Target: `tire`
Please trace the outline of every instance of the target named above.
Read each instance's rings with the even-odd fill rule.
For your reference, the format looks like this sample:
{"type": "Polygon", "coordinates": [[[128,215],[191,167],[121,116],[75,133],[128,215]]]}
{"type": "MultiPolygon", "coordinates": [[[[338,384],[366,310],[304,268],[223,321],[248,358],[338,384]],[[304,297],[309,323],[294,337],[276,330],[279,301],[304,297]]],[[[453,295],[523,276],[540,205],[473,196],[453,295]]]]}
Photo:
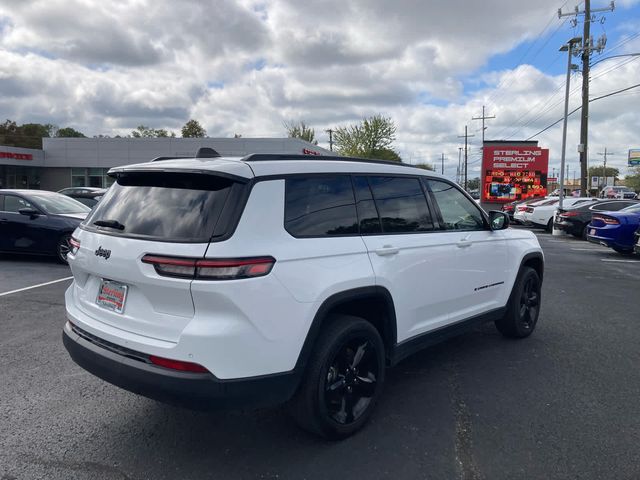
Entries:
{"type": "Polygon", "coordinates": [[[306,367],[300,387],[291,402],[291,414],[301,428],[330,440],[346,438],[362,428],[369,418],[381,393],[385,374],[385,360],[384,345],[379,333],[372,324],[358,317],[346,315],[337,315],[330,318],[319,337],[306,367]]]}
{"type": "Polygon", "coordinates": [[[585,224],[582,230],[581,238],[584,240],[587,240],[588,231],[588,227],[589,223],[585,224]]]}
{"type": "Polygon", "coordinates": [[[553,217],[547,222],[546,229],[545,227],[546,232],[551,233],[552,233],[553,229],[553,221],[554,221],[553,217]]]}
{"type": "Polygon", "coordinates": [[[496,328],[506,337],[513,338],[524,338],[529,336],[535,329],[539,315],[541,298],[541,284],[540,279],[536,271],[530,267],[523,267],[512,291],[505,314],[501,319],[495,321],[496,328]]]}
{"type": "Polygon", "coordinates": [[[56,244],[56,257],[59,263],[68,264],[67,259],[67,255],[70,251],[71,247],[69,242],[71,238],[71,234],[63,234],[58,240],[56,244]]]}

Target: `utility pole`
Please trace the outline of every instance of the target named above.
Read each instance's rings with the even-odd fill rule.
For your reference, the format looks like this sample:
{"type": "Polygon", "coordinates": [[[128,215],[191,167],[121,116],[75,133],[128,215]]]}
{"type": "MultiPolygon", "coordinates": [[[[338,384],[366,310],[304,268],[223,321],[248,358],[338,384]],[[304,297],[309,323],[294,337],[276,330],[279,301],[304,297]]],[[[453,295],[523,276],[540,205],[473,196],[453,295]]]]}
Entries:
{"type": "MultiPolygon", "coordinates": [[[[591,9],[590,0],[584,0],[584,10],[580,11],[576,5],[575,12],[569,13],[562,13],[561,9],[558,10],[558,17],[584,15],[583,30],[583,41],[581,50],[580,50],[582,62],[582,99],[581,118],[580,141],[578,149],[580,156],[581,179],[580,184],[582,197],[587,196],[587,182],[588,138],[589,93],[589,77],[591,53],[595,50],[599,52],[603,50],[606,43],[606,35],[600,38],[595,48],[591,37],[590,28],[591,22],[595,20],[595,16],[591,17],[593,13],[608,11],[614,11],[615,5],[612,0],[608,8],[591,9]]],[[[577,17],[572,25],[577,26],[577,17]]]]}
{"type": "Polygon", "coordinates": [[[463,148],[462,147],[458,147],[459,152],[458,165],[457,172],[458,170],[458,178],[457,183],[460,185],[462,182],[462,177],[461,179],[462,173],[461,156],[463,148]]]}
{"type": "Polygon", "coordinates": [[[488,119],[494,119],[497,117],[493,116],[486,116],[485,113],[485,107],[483,104],[482,111],[482,116],[480,117],[472,117],[472,120],[482,120],[482,148],[484,147],[485,135],[485,131],[487,127],[485,127],[485,120],[488,119]]]}
{"type": "Polygon", "coordinates": [[[325,130],[329,135],[329,139],[330,151],[333,151],[333,142],[332,135],[334,131],[333,129],[329,129],[325,130]]]}
{"type": "Polygon", "coordinates": [[[465,141],[464,148],[464,190],[467,191],[468,187],[468,138],[476,135],[470,134],[469,136],[468,131],[468,127],[469,126],[465,125],[465,134],[462,136],[458,136],[458,138],[464,137],[465,141]]]}
{"type": "Polygon", "coordinates": [[[607,157],[609,155],[615,155],[615,153],[609,152],[605,146],[604,151],[605,152],[598,152],[598,155],[603,155],[604,159],[603,165],[603,169],[604,185],[602,186],[607,186],[607,177],[606,173],[607,157]]]}
{"type": "Polygon", "coordinates": [[[445,155],[443,152],[441,155],[441,174],[444,175],[444,165],[445,155]]]}

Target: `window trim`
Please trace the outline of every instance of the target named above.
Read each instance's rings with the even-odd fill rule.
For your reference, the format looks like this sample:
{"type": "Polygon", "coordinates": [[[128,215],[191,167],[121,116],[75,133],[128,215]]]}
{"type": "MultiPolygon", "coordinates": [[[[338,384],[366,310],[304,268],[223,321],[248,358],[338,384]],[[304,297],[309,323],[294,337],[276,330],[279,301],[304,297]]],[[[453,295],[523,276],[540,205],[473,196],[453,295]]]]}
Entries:
{"type": "Polygon", "coordinates": [[[443,178],[426,177],[422,177],[422,182],[429,193],[433,206],[437,213],[437,217],[440,228],[437,232],[463,232],[484,231],[491,230],[486,212],[478,206],[473,198],[459,186],[453,182],[443,178]],[[434,193],[426,180],[439,181],[453,187],[463,194],[472,204],[478,211],[483,221],[484,228],[458,230],[449,230],[445,228],[445,223],[439,206],[434,193]]]}

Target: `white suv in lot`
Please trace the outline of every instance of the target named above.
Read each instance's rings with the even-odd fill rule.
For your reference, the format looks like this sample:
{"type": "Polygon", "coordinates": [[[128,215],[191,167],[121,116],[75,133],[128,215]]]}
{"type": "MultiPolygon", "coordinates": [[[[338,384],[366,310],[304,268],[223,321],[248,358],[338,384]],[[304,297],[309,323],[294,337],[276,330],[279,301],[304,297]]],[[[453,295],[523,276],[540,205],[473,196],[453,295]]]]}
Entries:
{"type": "Polygon", "coordinates": [[[62,340],[74,361],[93,374],[124,389],[169,403],[201,408],[265,406],[289,401],[294,418],[306,429],[328,438],[342,438],[358,430],[366,421],[382,391],[386,369],[417,350],[481,322],[492,321],[506,337],[525,338],[535,329],[540,309],[543,257],[537,238],[529,231],[508,228],[508,217],[500,211],[487,214],[456,185],[435,173],[396,163],[334,157],[253,154],[242,158],[165,159],[110,170],[117,181],[74,234],[69,261],[75,280],[66,292],[66,318],[62,340]]]}

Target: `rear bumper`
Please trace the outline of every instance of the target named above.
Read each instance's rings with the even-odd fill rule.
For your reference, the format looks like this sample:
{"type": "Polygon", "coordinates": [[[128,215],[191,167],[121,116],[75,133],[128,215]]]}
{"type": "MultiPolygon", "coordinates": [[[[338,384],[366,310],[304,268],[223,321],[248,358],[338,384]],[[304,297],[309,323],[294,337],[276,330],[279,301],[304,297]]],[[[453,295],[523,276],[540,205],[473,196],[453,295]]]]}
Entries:
{"type": "Polygon", "coordinates": [[[94,375],[112,384],[137,394],[169,404],[200,410],[235,408],[252,408],[272,406],[285,402],[293,396],[299,382],[299,375],[293,372],[231,380],[220,380],[210,373],[195,373],[176,371],[153,365],[125,351],[118,352],[109,348],[108,344],[101,344],[92,339],[90,335],[67,322],[63,330],[63,343],[75,363],[94,375]]]}

